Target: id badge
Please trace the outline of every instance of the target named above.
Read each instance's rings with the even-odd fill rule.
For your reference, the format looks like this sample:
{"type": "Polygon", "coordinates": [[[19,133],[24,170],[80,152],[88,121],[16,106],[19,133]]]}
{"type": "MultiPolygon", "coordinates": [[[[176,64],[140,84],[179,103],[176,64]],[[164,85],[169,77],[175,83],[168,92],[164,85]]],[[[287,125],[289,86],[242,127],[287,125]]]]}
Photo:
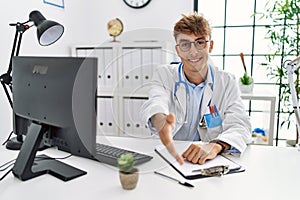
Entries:
{"type": "Polygon", "coordinates": [[[209,128],[214,128],[222,125],[222,119],[220,115],[218,110],[217,110],[216,106],[209,106],[210,113],[206,114],[204,114],[204,118],[207,126],[209,128]]]}

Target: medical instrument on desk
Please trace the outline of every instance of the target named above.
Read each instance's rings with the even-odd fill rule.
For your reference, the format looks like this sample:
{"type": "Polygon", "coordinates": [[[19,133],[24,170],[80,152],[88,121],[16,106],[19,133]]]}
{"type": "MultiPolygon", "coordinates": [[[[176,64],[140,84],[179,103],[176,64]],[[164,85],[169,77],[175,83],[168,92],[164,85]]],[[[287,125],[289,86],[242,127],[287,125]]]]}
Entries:
{"type": "Polygon", "coordinates": [[[191,171],[193,172],[200,172],[201,175],[208,176],[221,176],[227,174],[229,171],[229,166],[227,165],[218,165],[220,166],[215,166],[203,169],[199,169],[191,171]]]}
{"type": "Polygon", "coordinates": [[[300,56],[295,59],[287,64],[286,68],[288,73],[288,79],[291,93],[292,101],[293,106],[296,118],[297,135],[298,139],[298,143],[297,144],[299,152],[300,150],[300,108],[298,100],[294,82],[293,77],[293,73],[298,74],[298,70],[300,67],[300,56]]]}
{"type": "Polygon", "coordinates": [[[156,171],[153,172],[156,174],[162,176],[171,180],[175,181],[184,186],[189,187],[193,187],[195,186],[187,182],[181,182],[181,181],[169,176],[156,171]]]}

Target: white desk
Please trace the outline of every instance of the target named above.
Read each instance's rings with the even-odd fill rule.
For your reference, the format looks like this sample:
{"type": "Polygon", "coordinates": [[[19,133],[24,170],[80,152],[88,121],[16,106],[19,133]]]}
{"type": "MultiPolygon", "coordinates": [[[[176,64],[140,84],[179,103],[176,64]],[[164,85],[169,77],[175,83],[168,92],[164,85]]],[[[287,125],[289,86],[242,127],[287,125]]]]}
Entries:
{"type": "MultiPolygon", "coordinates": [[[[222,177],[216,177],[194,180],[189,182],[196,186],[192,189],[182,186],[174,182],[153,174],[153,170],[158,170],[183,180],[181,176],[178,174],[159,157],[153,151],[155,145],[160,144],[160,141],[152,139],[136,139],[112,137],[107,137],[106,140],[112,144],[134,149],[147,153],[154,156],[153,160],[145,164],[138,166],[141,172],[139,182],[136,189],[131,191],[122,190],[119,180],[117,169],[94,161],[74,156],[62,161],[87,171],[87,175],[81,177],[68,182],[64,182],[50,175],[45,175],[23,182],[16,178],[10,173],[0,184],[0,200],[43,199],[43,200],[54,199],[70,199],[74,200],[93,199],[123,199],[136,199],[140,200],[149,199],[168,199],[172,200],[177,199],[224,199],[229,200],[252,199],[265,199],[270,200],[299,199],[300,161],[300,152],[293,148],[250,145],[243,156],[238,160],[247,170],[242,173],[226,175],[222,177]]],[[[17,152],[9,151],[2,146],[0,148],[0,165],[16,157],[17,152]]],[[[43,152],[50,156],[57,157],[61,157],[68,154],[51,148],[43,152]]]]}

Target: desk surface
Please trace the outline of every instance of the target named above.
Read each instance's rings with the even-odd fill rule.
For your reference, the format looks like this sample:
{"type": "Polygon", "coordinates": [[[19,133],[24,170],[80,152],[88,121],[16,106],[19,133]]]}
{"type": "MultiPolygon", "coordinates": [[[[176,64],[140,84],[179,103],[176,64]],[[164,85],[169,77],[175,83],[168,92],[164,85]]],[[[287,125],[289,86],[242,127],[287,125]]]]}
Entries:
{"type": "MultiPolygon", "coordinates": [[[[68,182],[64,182],[50,175],[45,175],[23,182],[16,178],[10,173],[5,179],[0,182],[0,199],[18,200],[23,199],[70,199],[74,200],[79,199],[123,199],[161,199],[165,198],[172,199],[196,198],[207,199],[221,199],[235,200],[246,199],[291,199],[298,196],[300,174],[300,152],[293,148],[250,145],[241,158],[235,159],[246,168],[246,172],[235,174],[229,174],[222,177],[213,177],[188,181],[196,186],[193,188],[187,188],[167,179],[161,177],[154,174],[153,171],[157,170],[182,180],[185,180],[162,160],[154,151],[154,146],[161,143],[155,139],[139,139],[112,137],[105,137],[105,143],[109,143],[118,146],[132,149],[152,155],[154,158],[149,162],[138,166],[140,172],[140,176],[137,188],[131,191],[123,190],[119,182],[118,172],[116,168],[91,160],[74,156],[62,161],[84,170],[88,172],[87,175],[77,178],[68,182]]],[[[18,152],[6,150],[4,146],[0,146],[0,165],[16,157],[18,152]]],[[[53,157],[62,157],[68,155],[67,153],[53,149],[48,149],[42,152],[43,153],[53,157]]],[[[0,172],[1,177],[4,172],[0,172]]]]}

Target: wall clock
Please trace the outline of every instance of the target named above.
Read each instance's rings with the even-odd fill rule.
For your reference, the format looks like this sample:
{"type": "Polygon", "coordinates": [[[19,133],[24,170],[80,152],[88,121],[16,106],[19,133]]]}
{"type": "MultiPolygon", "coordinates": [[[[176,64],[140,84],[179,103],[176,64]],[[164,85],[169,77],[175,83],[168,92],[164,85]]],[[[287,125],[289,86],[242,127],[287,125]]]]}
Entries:
{"type": "Polygon", "coordinates": [[[137,9],[142,8],[149,4],[149,2],[152,0],[123,0],[125,4],[132,8],[133,8],[137,9]]]}

